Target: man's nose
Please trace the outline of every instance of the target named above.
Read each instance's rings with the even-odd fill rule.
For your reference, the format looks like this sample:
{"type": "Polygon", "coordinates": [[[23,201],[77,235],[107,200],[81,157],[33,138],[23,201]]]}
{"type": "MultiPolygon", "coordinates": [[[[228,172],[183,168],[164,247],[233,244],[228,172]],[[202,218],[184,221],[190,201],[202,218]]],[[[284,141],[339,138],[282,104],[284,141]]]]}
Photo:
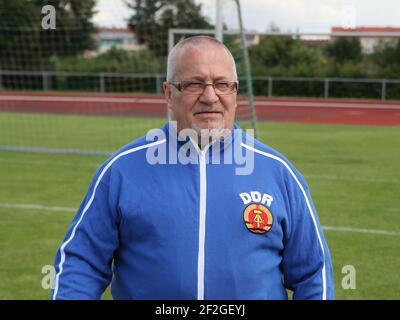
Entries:
{"type": "Polygon", "coordinates": [[[213,86],[212,85],[208,85],[206,86],[205,86],[204,90],[201,96],[200,97],[200,101],[205,104],[212,104],[218,101],[219,99],[218,95],[215,92],[215,90],[213,86]]]}

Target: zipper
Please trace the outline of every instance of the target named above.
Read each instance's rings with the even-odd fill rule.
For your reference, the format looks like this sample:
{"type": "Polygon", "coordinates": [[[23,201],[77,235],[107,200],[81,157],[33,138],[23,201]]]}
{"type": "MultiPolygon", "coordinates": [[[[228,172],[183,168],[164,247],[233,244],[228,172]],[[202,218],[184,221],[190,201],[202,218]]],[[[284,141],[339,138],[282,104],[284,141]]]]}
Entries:
{"type": "Polygon", "coordinates": [[[197,296],[197,300],[204,300],[204,281],[205,259],[205,250],[206,216],[206,160],[206,156],[207,148],[203,148],[205,149],[199,151],[200,165],[200,198],[199,221],[199,238],[198,259],[198,263],[197,296]]]}

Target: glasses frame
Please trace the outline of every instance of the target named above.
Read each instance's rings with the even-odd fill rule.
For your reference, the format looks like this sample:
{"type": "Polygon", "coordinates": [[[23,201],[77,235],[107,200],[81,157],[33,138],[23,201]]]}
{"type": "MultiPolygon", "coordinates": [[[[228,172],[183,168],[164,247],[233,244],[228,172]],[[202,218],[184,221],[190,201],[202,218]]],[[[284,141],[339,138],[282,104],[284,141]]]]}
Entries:
{"type": "Polygon", "coordinates": [[[233,94],[239,90],[239,82],[237,81],[218,81],[214,83],[205,83],[193,81],[182,81],[178,82],[169,82],[167,83],[173,86],[179,91],[183,94],[188,95],[199,95],[199,96],[203,94],[207,86],[212,86],[216,95],[229,95],[233,94]],[[187,84],[191,83],[199,84],[203,85],[203,90],[199,93],[194,93],[186,92],[182,89],[185,84],[187,84]],[[215,86],[218,83],[227,83],[231,85],[235,85],[235,87],[234,91],[227,93],[217,93],[215,86]]]}

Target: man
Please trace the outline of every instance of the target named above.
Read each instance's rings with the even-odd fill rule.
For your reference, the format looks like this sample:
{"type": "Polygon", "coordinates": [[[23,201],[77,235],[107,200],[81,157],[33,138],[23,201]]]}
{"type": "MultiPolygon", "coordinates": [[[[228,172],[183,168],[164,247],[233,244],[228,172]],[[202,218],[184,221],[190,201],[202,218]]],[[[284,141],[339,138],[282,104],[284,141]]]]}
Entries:
{"type": "Polygon", "coordinates": [[[167,80],[164,84],[165,97],[175,122],[124,147],[104,163],[96,173],[85,198],[57,254],[55,284],[52,299],[99,299],[110,282],[113,299],[287,299],[287,289],[292,290],[294,299],[333,299],[333,282],[330,256],[305,180],[290,163],[279,153],[242,133],[234,123],[238,85],[234,59],[226,47],[215,39],[203,35],[183,40],[174,47],[168,58],[167,80]],[[243,162],[235,161],[243,155],[252,166],[241,172],[237,170],[243,162]],[[235,159],[227,162],[229,153],[235,159]]]}

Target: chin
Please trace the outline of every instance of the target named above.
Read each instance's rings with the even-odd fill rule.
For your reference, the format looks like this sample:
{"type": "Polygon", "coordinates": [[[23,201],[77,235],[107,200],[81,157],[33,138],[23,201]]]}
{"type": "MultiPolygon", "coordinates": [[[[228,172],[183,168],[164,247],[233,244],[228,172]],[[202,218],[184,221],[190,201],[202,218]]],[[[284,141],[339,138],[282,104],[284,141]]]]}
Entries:
{"type": "Polygon", "coordinates": [[[221,121],[223,122],[212,123],[214,122],[204,123],[192,123],[192,128],[196,131],[198,135],[204,137],[202,138],[220,139],[225,136],[231,131],[227,129],[226,130],[225,121],[221,121]]]}
{"type": "Polygon", "coordinates": [[[192,127],[196,130],[198,129],[203,130],[223,130],[225,127],[225,123],[223,122],[203,122],[199,123],[193,123],[192,127]]]}

